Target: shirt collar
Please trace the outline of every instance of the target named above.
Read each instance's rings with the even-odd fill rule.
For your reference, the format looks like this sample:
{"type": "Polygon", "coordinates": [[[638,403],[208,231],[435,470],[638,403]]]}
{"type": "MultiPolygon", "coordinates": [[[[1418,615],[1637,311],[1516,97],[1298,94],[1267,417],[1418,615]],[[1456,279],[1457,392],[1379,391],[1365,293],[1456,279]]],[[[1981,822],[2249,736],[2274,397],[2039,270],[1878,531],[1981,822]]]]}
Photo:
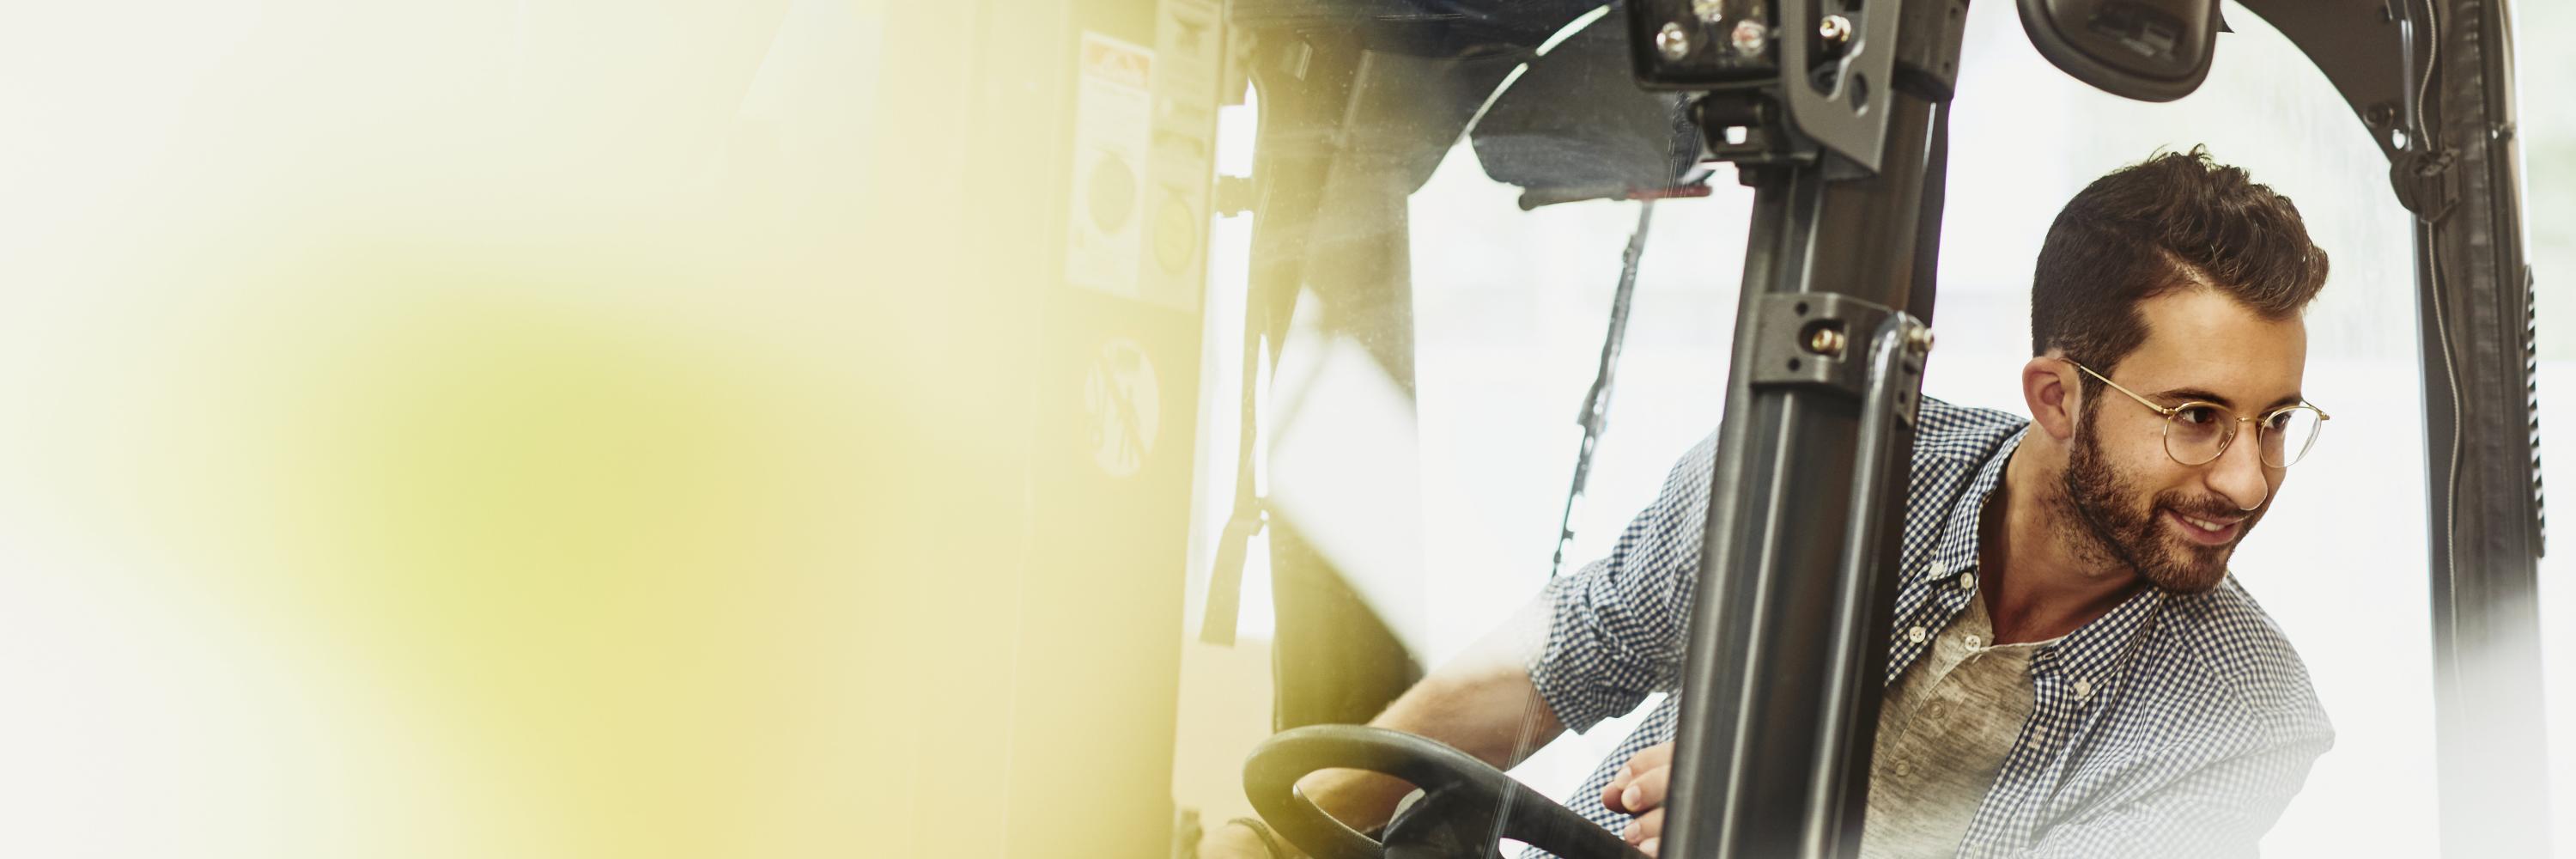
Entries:
{"type": "Polygon", "coordinates": [[[1999,485],[2007,463],[2029,430],[2027,423],[2022,429],[2003,439],[1995,452],[1986,459],[1958,503],[1952,506],[1935,545],[1932,561],[1916,570],[1915,576],[1936,580],[1947,579],[1976,570],[1979,556],[1982,514],[1992,493],[1999,485]]]}

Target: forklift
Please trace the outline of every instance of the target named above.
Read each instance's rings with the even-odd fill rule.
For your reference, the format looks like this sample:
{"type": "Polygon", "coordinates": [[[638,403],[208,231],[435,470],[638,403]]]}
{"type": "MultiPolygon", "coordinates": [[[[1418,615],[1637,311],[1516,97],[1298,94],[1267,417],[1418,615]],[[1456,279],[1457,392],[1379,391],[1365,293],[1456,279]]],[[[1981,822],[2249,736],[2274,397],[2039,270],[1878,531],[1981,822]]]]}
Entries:
{"type": "MultiPolygon", "coordinates": [[[[1891,576],[1905,462],[1930,332],[1948,129],[1945,113],[1956,83],[1965,2],[1629,2],[1620,12],[1640,120],[1564,122],[1564,129],[1626,128],[1633,142],[1672,126],[1698,129],[1705,159],[1733,163],[1755,206],[1688,656],[1665,856],[1851,856],[1857,847],[1888,622],[1878,584],[1891,576]],[[1645,120],[1663,93],[1684,93],[1668,126],[1645,120]],[[1802,535],[1761,528],[1773,516],[1816,525],[1802,535]]],[[[2443,841],[2447,855],[2515,855],[2545,842],[2547,794],[2539,756],[2501,751],[2542,748],[2535,582],[2543,523],[2538,480],[2531,274],[2522,257],[2506,19],[2493,4],[2256,2],[2243,6],[2282,31],[2325,73],[2386,156],[2397,199],[2415,216],[2435,534],[2432,573],[2443,841]]],[[[1278,647],[1312,660],[1279,659],[1282,732],[1247,762],[1245,786],[1266,820],[1307,853],[1321,857],[1487,855],[1497,834],[1569,858],[1643,855],[1480,761],[1424,739],[1334,721],[1365,721],[1367,705],[1308,716],[1297,702],[1334,699],[1291,667],[1338,682],[1327,652],[1298,652],[1285,587],[1278,647]],[[1294,794],[1297,778],[1330,766],[1377,770],[1417,784],[1423,796],[1376,840],[1349,831],[1294,794]]],[[[1253,296],[1279,315],[1311,254],[1316,203],[1276,189],[1324,187],[1346,153],[1312,141],[1366,139],[1367,128],[1335,127],[1377,91],[1364,58],[1374,52],[1432,52],[1470,90],[1582,9],[1542,4],[1246,3],[1235,4],[1266,102],[1253,296]]],[[[2039,52],[2076,79],[2122,97],[2163,102],[2192,93],[2206,77],[2222,22],[2217,2],[2022,1],[2017,11],[2039,52]]],[[[1578,187],[1649,190],[1680,183],[1687,166],[1641,159],[1623,182],[1540,176],[1479,146],[1489,173],[1546,200],[1578,187]]],[[[1505,120],[1620,102],[1512,88],[1493,104],[1505,120]]]]}
{"type": "MultiPolygon", "coordinates": [[[[1250,804],[1296,848],[1316,857],[1493,856],[1502,838],[1572,859],[1643,855],[1485,763],[1430,741],[1360,725],[1422,674],[1396,636],[1260,490],[1262,388],[1304,296],[1341,309],[1406,306],[1404,206],[1456,140],[1473,145],[1489,177],[1521,188],[1521,205],[1687,196],[1723,162],[1753,195],[1727,382],[1699,585],[1693,604],[1665,857],[1850,857],[1858,849],[1889,618],[1885,605],[1933,316],[1949,135],[1966,0],[1250,0],[1080,1],[1035,16],[890,9],[889,34],[965,22],[976,28],[969,55],[889,39],[889,57],[983,82],[964,106],[894,105],[966,130],[955,152],[891,141],[939,164],[1004,163],[1032,111],[1053,131],[1044,191],[990,228],[1049,240],[1035,258],[943,260],[1024,291],[957,299],[1000,315],[1032,373],[999,386],[1025,396],[1024,458],[975,472],[957,502],[1008,504],[1030,527],[981,554],[1035,559],[1018,598],[1020,631],[1064,642],[1014,683],[1053,684],[1008,730],[1044,723],[1094,750],[1006,774],[1008,795],[1066,802],[1080,792],[1167,792],[1180,657],[1169,634],[1195,615],[1201,642],[1232,642],[1254,535],[1265,536],[1274,609],[1272,730],[1242,769],[1250,804]],[[1375,769],[1422,788],[1407,814],[1374,835],[1351,831],[1295,794],[1297,779],[1324,768],[1375,769]],[[1230,453],[1235,491],[1204,592],[1182,599],[1195,448],[1230,453]],[[1249,288],[1239,319],[1207,316],[1208,220],[1238,210],[1252,215],[1249,288]],[[1259,94],[1260,128],[1248,179],[1215,177],[1217,111],[1248,86],[1259,94]],[[1202,333],[1219,324],[1242,328],[1241,403],[1199,403],[1202,333]],[[1197,438],[1192,415],[1217,407],[1241,413],[1234,438],[1197,438]],[[1811,523],[1796,535],[1760,527],[1771,516],[1811,523]]],[[[2509,18],[2502,3],[2477,0],[2242,0],[2322,71],[2383,155],[2394,196],[2412,217],[2424,391],[2440,834],[2444,856],[2540,856],[2548,838],[2536,577],[2543,546],[2532,272],[2523,257],[2509,18]]],[[[2169,102],[2201,87],[2225,26],[2220,0],[2016,0],[2030,43],[2065,74],[2121,98],[2169,102]]],[[[1087,815],[1049,806],[1008,820],[1009,843],[1071,845],[1075,855],[1186,855],[1198,822],[1163,801],[1159,810],[1087,815]]],[[[1392,380],[1411,385],[1412,344],[1400,333],[1364,344],[1392,380]]],[[[968,196],[1024,193],[1017,176],[975,173],[968,196]]]]}

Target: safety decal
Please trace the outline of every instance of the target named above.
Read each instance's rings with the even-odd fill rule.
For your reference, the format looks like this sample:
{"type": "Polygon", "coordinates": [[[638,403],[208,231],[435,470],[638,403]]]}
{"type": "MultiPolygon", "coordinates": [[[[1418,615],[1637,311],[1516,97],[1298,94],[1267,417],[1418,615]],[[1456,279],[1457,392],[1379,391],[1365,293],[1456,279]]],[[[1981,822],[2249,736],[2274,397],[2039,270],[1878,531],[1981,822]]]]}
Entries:
{"type": "Polygon", "coordinates": [[[1151,50],[1092,32],[1084,32],[1080,48],[1071,197],[1065,276],[1071,283],[1131,299],[1140,296],[1139,258],[1143,251],[1148,204],[1144,191],[1152,126],[1152,83],[1155,56],[1151,50]]]}
{"type": "Polygon", "coordinates": [[[1159,427],[1159,381],[1148,353],[1133,339],[1118,337],[1105,342],[1093,357],[1086,378],[1084,395],[1090,449],[1094,462],[1112,477],[1129,477],[1140,471],[1155,446],[1159,427]]]}

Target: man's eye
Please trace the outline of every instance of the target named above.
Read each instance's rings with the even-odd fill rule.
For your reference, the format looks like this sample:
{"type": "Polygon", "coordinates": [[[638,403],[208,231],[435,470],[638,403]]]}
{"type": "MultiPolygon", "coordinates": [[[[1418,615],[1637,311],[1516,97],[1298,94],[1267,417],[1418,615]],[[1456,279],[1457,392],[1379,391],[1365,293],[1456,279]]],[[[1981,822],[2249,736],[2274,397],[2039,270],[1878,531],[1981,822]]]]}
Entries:
{"type": "Polygon", "coordinates": [[[2211,423],[2220,419],[2218,409],[2213,406],[2194,404],[2181,407],[2173,414],[2176,420],[2186,424],[2199,425],[2211,423]]]}
{"type": "Polygon", "coordinates": [[[2292,418],[2292,413],[2288,411],[2282,411],[2269,416],[2265,423],[2268,429],[2278,430],[2285,428],[2292,418]]]}

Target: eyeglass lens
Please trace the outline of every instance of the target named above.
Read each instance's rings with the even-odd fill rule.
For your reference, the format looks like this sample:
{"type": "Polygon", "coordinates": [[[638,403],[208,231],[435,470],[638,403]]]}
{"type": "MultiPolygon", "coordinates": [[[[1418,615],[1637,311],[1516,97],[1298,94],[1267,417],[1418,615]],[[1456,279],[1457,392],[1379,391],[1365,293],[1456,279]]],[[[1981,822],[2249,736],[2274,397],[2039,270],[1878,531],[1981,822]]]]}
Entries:
{"type": "MultiPolygon", "coordinates": [[[[2169,454],[2183,465],[2198,465],[2217,459],[2235,434],[2238,421],[2218,407],[2205,404],[2186,404],[2168,417],[2165,439],[2169,454]]],[[[2261,458],[2267,465],[2284,469],[2300,460],[2313,445],[2321,427],[2321,414],[2312,408],[2293,407],[2268,414],[2260,431],[2261,458]]]]}

